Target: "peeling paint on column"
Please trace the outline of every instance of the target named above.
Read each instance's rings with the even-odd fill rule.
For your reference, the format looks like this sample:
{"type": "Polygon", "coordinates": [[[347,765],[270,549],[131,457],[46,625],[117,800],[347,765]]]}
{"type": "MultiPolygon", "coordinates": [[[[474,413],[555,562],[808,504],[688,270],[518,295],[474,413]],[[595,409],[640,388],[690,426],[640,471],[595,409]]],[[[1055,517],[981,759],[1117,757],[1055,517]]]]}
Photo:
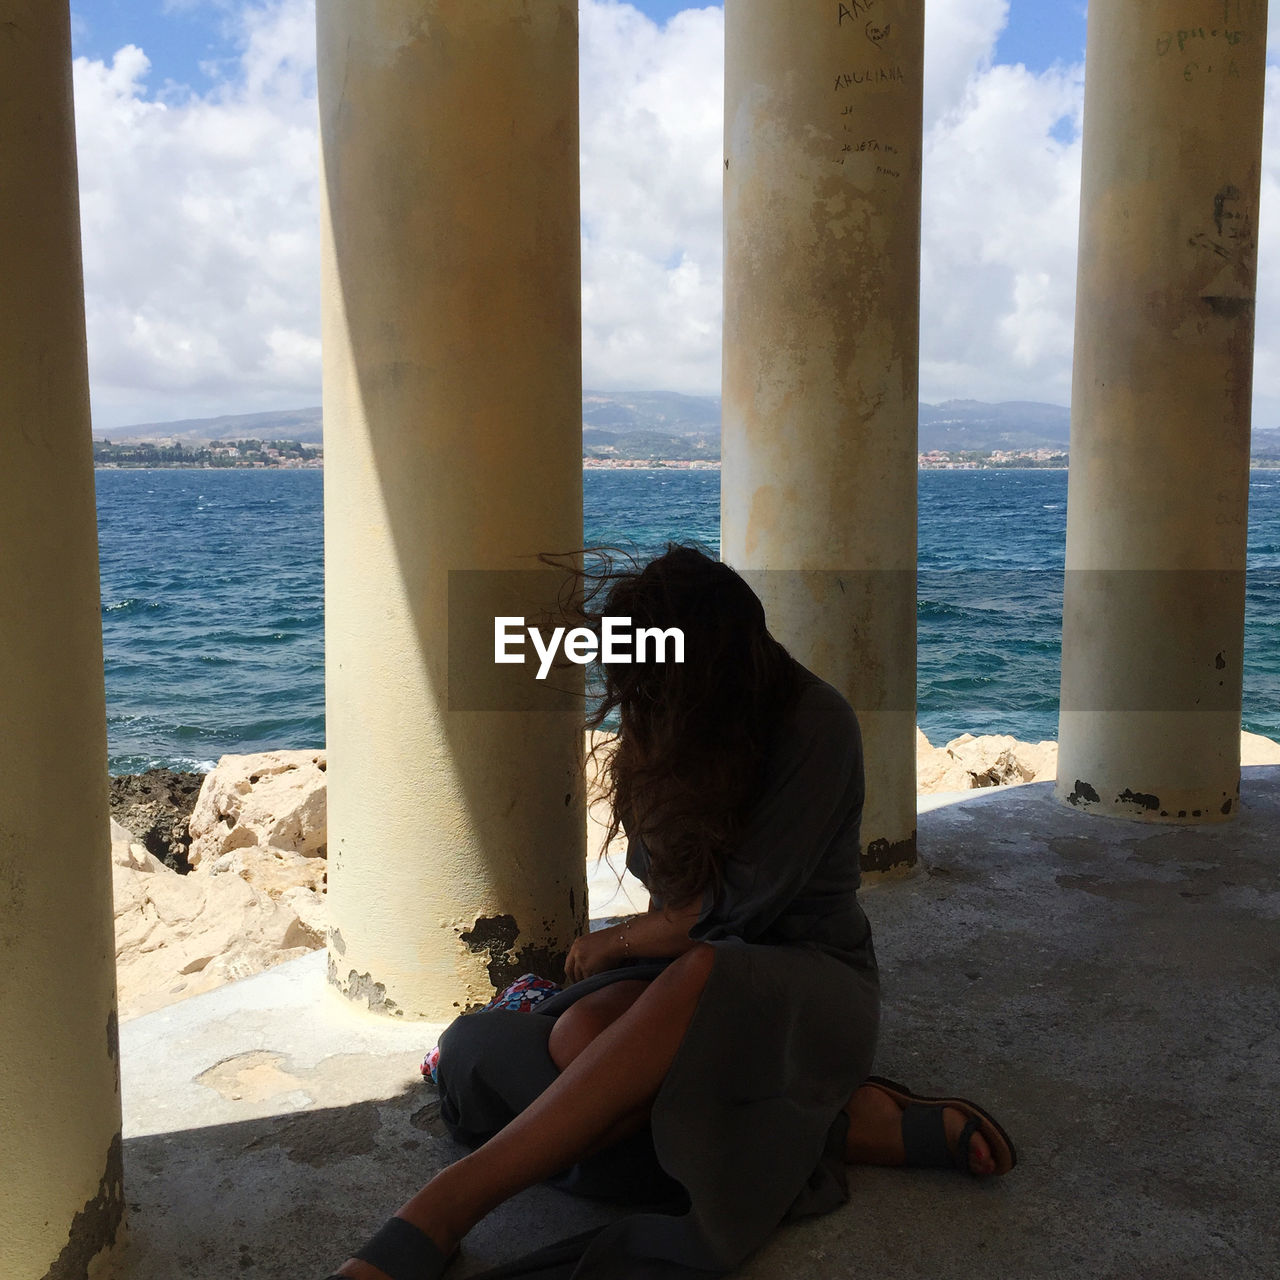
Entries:
{"type": "Polygon", "coordinates": [[[359,974],[352,968],[345,980],[340,978],[334,958],[330,955],[328,963],[328,982],[354,1003],[365,1003],[369,1011],[398,1017],[403,1017],[403,1010],[393,1001],[387,998],[385,984],[373,981],[370,973],[359,974]]]}
{"type": "Polygon", "coordinates": [[[87,1280],[91,1263],[105,1250],[114,1245],[124,1214],[122,1136],[117,1133],[110,1144],[97,1194],[73,1218],[67,1242],[42,1280],[87,1280]]]}
{"type": "Polygon", "coordinates": [[[119,1033],[118,1024],[118,1016],[116,1006],[116,996],[113,992],[112,1007],[107,1019],[106,1028],[107,1054],[112,1066],[113,1090],[118,1098],[120,1091],[119,1033]]]}
{"type": "Polygon", "coordinates": [[[914,829],[908,838],[894,842],[884,838],[871,841],[866,847],[861,858],[861,869],[867,872],[884,872],[900,867],[912,865],[916,862],[917,852],[916,833],[914,829]]]}
{"type": "Polygon", "coordinates": [[[554,947],[549,921],[547,923],[547,942],[541,945],[533,943],[517,948],[521,932],[515,917],[509,914],[500,914],[490,917],[478,917],[471,929],[459,933],[459,939],[471,954],[487,956],[486,969],[495,994],[526,973],[534,973],[540,976],[557,977],[563,973],[565,952],[554,947]]]}
{"type": "Polygon", "coordinates": [[[1100,803],[1100,797],[1097,791],[1087,783],[1077,779],[1073,790],[1067,797],[1068,802],[1074,805],[1079,805],[1086,802],[1091,803],[1100,803]]]}
{"type": "Polygon", "coordinates": [[[1126,789],[1116,795],[1116,803],[1137,805],[1145,810],[1155,810],[1159,808],[1160,802],[1158,797],[1151,794],[1135,792],[1130,789],[1126,789]]]}

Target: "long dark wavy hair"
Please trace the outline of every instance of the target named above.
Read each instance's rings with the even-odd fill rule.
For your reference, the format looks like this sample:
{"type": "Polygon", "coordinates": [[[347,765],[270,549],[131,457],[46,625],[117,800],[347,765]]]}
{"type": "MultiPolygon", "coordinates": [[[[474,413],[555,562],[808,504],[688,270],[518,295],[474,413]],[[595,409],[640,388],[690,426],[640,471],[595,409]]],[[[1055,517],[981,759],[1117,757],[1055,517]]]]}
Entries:
{"type": "MultiPolygon", "coordinates": [[[[608,548],[588,548],[587,567],[574,571],[584,585],[577,607],[584,624],[599,632],[604,616],[631,618],[633,628],[678,628],[684,633],[684,662],[672,662],[673,646],[668,642],[665,662],[648,661],[601,663],[600,701],[587,716],[587,729],[599,729],[617,712],[618,740],[593,748],[600,786],[611,812],[605,848],[624,827],[629,837],[640,836],[649,851],[651,884],[657,897],[671,906],[686,906],[721,881],[724,862],[739,837],[753,799],[759,794],[767,759],[781,723],[798,694],[801,668],[767,629],[762,602],[737,572],[692,545],[670,544],[664,554],[643,565],[608,548]]],[[[565,568],[565,558],[543,558],[565,568]]]]}

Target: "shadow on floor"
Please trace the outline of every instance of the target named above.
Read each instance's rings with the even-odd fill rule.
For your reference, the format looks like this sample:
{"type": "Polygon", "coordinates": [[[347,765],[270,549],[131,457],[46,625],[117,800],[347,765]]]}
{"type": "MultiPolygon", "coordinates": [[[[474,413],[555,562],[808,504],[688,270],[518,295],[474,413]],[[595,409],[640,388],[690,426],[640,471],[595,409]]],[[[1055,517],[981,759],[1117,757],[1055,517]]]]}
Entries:
{"type": "MultiPolygon", "coordinates": [[[[950,1172],[851,1169],[850,1202],[833,1215],[781,1230],[741,1274],[748,1279],[855,1277],[1111,1277],[1139,1280],[1280,1275],[1280,1235],[1274,1227],[1280,1129],[1275,1100],[1280,1094],[1280,768],[1246,769],[1241,813],[1232,823],[1195,828],[1155,827],[1083,815],[1053,801],[1049,783],[977,794],[920,816],[921,874],[865,892],[883,975],[885,1007],[877,1069],[918,1089],[971,1096],[997,1114],[1019,1146],[1020,1166],[1005,1179],[987,1184],[950,1172]]],[[[117,1275],[133,1280],[320,1280],[430,1173],[462,1152],[440,1129],[432,1089],[417,1084],[382,1098],[221,1124],[128,1139],[125,1177],[133,1233],[117,1275]]],[[[458,1277],[615,1215],[541,1187],[514,1200],[469,1237],[458,1277]]],[[[288,1053],[288,1017],[272,1013],[273,1045],[288,1053]]]]}

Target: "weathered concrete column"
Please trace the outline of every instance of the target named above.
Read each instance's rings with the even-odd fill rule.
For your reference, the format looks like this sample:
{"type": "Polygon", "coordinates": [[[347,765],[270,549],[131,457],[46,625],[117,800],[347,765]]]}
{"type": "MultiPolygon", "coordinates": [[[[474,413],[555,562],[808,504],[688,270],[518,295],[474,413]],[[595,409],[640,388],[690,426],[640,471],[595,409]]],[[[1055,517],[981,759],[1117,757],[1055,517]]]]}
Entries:
{"type": "Polygon", "coordinates": [[[106,736],[96,528],[67,5],[39,0],[5,0],[0,5],[0,513],[0,1135],[0,1274],[10,1280],[84,1277],[95,1258],[105,1262],[121,1228],[124,1207],[107,796],[106,736]]]}
{"type": "Polygon", "coordinates": [[[551,970],[586,917],[581,702],[561,712],[477,710],[456,692],[460,679],[493,670],[492,624],[462,628],[483,640],[465,652],[449,652],[450,572],[530,570],[535,553],[579,548],[582,537],[577,11],[573,1],[459,0],[321,0],[318,9],[320,104],[325,197],[323,253],[330,976],[348,996],[384,1013],[442,1019],[492,995],[494,985],[526,969],[551,970]]]}
{"type": "Polygon", "coordinates": [[[1099,813],[1154,821],[1222,821],[1238,801],[1248,476],[1259,182],[1266,34],[1266,0],[1092,0],[1089,11],[1082,199],[1065,583],[1058,798],[1099,813]]]}
{"type": "Polygon", "coordinates": [[[764,598],[771,628],[799,659],[844,692],[859,714],[864,736],[868,793],[862,829],[864,869],[883,870],[915,862],[915,608],[920,204],[922,129],[923,6],[907,0],[821,5],[794,0],[732,0],[726,7],[725,291],[722,476],[722,556],[748,576],[764,598]]]}

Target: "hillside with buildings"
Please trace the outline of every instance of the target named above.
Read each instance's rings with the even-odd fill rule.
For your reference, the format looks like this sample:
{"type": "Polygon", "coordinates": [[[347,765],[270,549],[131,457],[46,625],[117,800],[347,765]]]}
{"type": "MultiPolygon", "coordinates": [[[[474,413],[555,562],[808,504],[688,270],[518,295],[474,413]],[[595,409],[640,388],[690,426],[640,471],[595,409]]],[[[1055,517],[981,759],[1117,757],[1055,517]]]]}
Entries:
{"type": "MultiPolygon", "coordinates": [[[[94,458],[98,466],[292,467],[322,464],[322,417],[319,405],[300,409],[118,427],[95,433],[94,458]]],[[[1067,466],[1070,431],[1070,409],[1045,403],[1020,401],[992,404],[968,399],[920,405],[918,446],[920,467],[963,469],[1067,466]]],[[[582,433],[584,463],[596,466],[632,465],[661,461],[713,466],[720,460],[720,398],[665,392],[605,392],[588,390],[583,394],[582,433]]],[[[1253,463],[1258,466],[1280,466],[1280,428],[1254,430],[1253,463]]]]}

